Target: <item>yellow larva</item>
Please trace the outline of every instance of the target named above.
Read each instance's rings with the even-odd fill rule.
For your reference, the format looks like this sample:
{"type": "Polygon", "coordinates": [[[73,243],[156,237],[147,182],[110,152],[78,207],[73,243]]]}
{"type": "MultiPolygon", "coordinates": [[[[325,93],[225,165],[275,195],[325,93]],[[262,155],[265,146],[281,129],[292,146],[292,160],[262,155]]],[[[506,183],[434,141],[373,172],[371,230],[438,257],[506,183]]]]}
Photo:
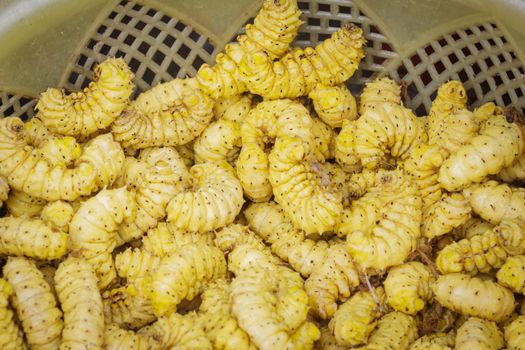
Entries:
{"type": "Polygon", "coordinates": [[[460,350],[469,350],[473,349],[480,350],[498,350],[504,347],[504,340],[503,335],[495,322],[490,321],[474,317],[470,317],[458,330],[455,345],[455,349],[460,350]]]}
{"type": "Polygon", "coordinates": [[[8,211],[11,215],[15,217],[19,217],[24,215],[28,217],[32,217],[39,216],[47,202],[43,199],[38,198],[30,195],[22,191],[10,190],[6,201],[5,202],[8,211]]]}
{"type": "Polygon", "coordinates": [[[60,350],[77,349],[84,349],[88,348],[101,349],[104,341],[104,318],[102,301],[97,285],[97,277],[91,265],[84,260],[70,256],[59,265],[55,275],[55,285],[62,310],[64,314],[64,329],[62,333],[62,342],[60,350]]]}
{"type": "Polygon", "coordinates": [[[149,350],[158,346],[157,342],[152,338],[144,335],[136,334],[132,331],[126,330],[115,324],[110,324],[106,323],[104,335],[104,350],[117,350],[121,349],[136,350],[149,350]]]}
{"type": "Polygon", "coordinates": [[[370,336],[367,344],[359,349],[364,350],[407,350],[412,342],[416,339],[418,335],[416,322],[413,317],[400,312],[394,311],[382,317],[379,321],[375,330],[370,336]]]}
{"type": "Polygon", "coordinates": [[[41,219],[52,227],[65,232],[68,232],[69,228],[69,224],[75,212],[74,208],[68,202],[60,201],[53,201],[55,202],[50,202],[44,206],[40,215],[41,219]]]}
{"type": "Polygon", "coordinates": [[[445,333],[436,333],[424,336],[418,339],[410,346],[409,350],[452,350],[454,346],[455,342],[455,332],[451,332],[447,334],[445,333]]]}
{"type": "Polygon", "coordinates": [[[520,316],[509,324],[504,327],[504,336],[507,346],[509,350],[525,350],[525,316],[520,316]]]}
{"type": "Polygon", "coordinates": [[[239,123],[225,119],[221,119],[208,125],[194,143],[195,159],[196,163],[202,163],[208,161],[226,161],[233,163],[236,159],[239,153],[241,144],[241,129],[239,123]]]}
{"type": "Polygon", "coordinates": [[[36,106],[38,111],[37,118],[41,120],[46,127],[59,134],[84,137],[107,127],[113,122],[128,103],[134,87],[132,81],[134,75],[122,58],[108,58],[96,67],[94,73],[94,79],[85,90],[68,95],[62,90],[51,88],[45,91],[41,96],[36,106]]]}
{"type": "Polygon", "coordinates": [[[509,288],[516,293],[525,294],[525,255],[519,255],[517,256],[509,257],[501,267],[496,276],[499,284],[509,288]]]}
{"type": "Polygon", "coordinates": [[[319,84],[309,93],[309,96],[312,100],[316,111],[319,117],[327,124],[333,128],[341,127],[344,120],[354,120],[357,115],[357,110],[356,101],[346,86],[342,85],[330,87],[319,84]]]}
{"type": "Polygon", "coordinates": [[[497,322],[503,321],[511,315],[515,306],[515,301],[514,296],[511,291],[500,285],[492,281],[459,273],[452,273],[439,277],[432,287],[436,299],[441,305],[464,315],[478,317],[497,322]]]}
{"type": "Polygon", "coordinates": [[[430,239],[441,236],[450,232],[456,227],[460,226],[470,218],[472,210],[467,199],[460,193],[453,193],[449,195],[444,195],[437,201],[428,207],[426,211],[423,214],[422,235],[430,239]]]}
{"type": "Polygon", "coordinates": [[[158,267],[162,258],[151,254],[145,250],[129,248],[115,256],[115,266],[118,276],[126,279],[128,283],[132,282],[138,279],[143,278],[153,273],[158,267]]]}
{"type": "Polygon", "coordinates": [[[129,291],[127,287],[119,287],[104,292],[102,296],[103,298],[104,318],[106,324],[113,323],[119,326],[129,329],[138,329],[156,320],[157,318],[154,314],[150,301],[147,297],[139,295],[135,295],[129,291]]]}
{"type": "Polygon", "coordinates": [[[12,287],[10,285],[6,280],[0,278],[0,328],[3,330],[0,334],[0,345],[2,349],[9,350],[23,350],[27,349],[27,345],[25,344],[23,332],[19,329],[17,324],[14,319],[14,315],[9,305],[9,298],[13,293],[12,287]]]}
{"type": "Polygon", "coordinates": [[[57,306],[55,299],[48,284],[41,273],[33,262],[25,258],[16,258],[10,257],[3,269],[4,276],[11,286],[13,290],[12,303],[22,324],[28,343],[32,349],[40,350],[53,349],[57,349],[62,341],[62,331],[64,324],[62,318],[62,313],[57,306]]]}

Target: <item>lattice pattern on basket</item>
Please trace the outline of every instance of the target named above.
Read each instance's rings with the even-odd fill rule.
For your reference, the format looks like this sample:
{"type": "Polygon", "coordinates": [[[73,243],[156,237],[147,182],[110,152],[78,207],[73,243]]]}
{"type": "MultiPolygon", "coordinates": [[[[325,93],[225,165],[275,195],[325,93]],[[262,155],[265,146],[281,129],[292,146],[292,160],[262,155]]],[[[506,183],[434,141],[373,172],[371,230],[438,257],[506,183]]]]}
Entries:
{"type": "Polygon", "coordinates": [[[389,73],[392,78],[405,81],[407,85],[407,105],[416,110],[419,116],[428,113],[432,101],[440,84],[452,79],[462,80],[467,91],[469,102],[474,106],[478,106],[486,102],[492,101],[501,106],[512,105],[525,111],[525,73],[523,65],[517,57],[513,48],[501,31],[494,23],[485,23],[449,33],[419,49],[409,58],[403,59],[401,65],[389,73]]]}
{"type": "Polygon", "coordinates": [[[139,4],[133,1],[122,1],[101,24],[87,44],[81,51],[71,72],[66,72],[67,79],[64,83],[64,87],[70,90],[77,90],[86,86],[91,79],[94,66],[108,56],[123,57],[136,75],[135,82],[140,92],[162,81],[167,81],[177,77],[195,76],[197,68],[206,62],[212,62],[215,54],[215,48],[205,35],[199,33],[196,29],[177,18],[170,17],[162,12],[139,4]]]}
{"type": "MultiPolygon", "coordinates": [[[[298,1],[298,5],[303,14],[301,18],[305,23],[301,27],[294,44],[301,47],[314,46],[318,43],[330,37],[331,34],[338,29],[345,23],[355,23],[363,29],[364,36],[367,40],[366,55],[355,74],[347,83],[356,94],[361,91],[363,85],[372,80],[381,72],[382,72],[387,64],[389,59],[398,57],[389,40],[367,16],[350,0],[321,0],[317,1],[298,1]]],[[[253,23],[254,18],[252,16],[245,24],[253,23]]],[[[239,34],[244,34],[244,25],[238,33],[239,34]]],[[[231,41],[236,41],[234,36],[231,41]]]]}
{"type": "Polygon", "coordinates": [[[36,103],[36,100],[31,98],[20,95],[5,93],[7,92],[0,92],[0,118],[11,116],[15,117],[19,117],[24,120],[28,120],[30,118],[34,115],[34,107],[36,103]]]}

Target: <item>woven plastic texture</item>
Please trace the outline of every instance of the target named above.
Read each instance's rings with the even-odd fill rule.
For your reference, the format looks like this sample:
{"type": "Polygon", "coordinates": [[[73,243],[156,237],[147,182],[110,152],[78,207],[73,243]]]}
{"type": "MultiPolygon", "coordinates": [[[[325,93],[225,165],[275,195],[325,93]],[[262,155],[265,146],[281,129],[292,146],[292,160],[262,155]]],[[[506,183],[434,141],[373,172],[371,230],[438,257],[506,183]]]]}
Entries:
{"type": "MultiPolygon", "coordinates": [[[[494,101],[501,106],[512,105],[525,111],[525,76],[523,64],[518,59],[512,46],[495,23],[480,23],[445,34],[404,57],[397,54],[386,33],[381,32],[378,25],[351,0],[299,0],[298,4],[303,13],[304,22],[296,41],[297,46],[315,45],[326,38],[344,23],[351,22],[361,27],[367,40],[366,56],[355,76],[350,79],[349,86],[355,93],[359,92],[364,84],[379,76],[390,76],[397,80],[407,82],[407,105],[415,110],[418,115],[426,114],[440,84],[451,79],[461,80],[467,89],[470,103],[476,106],[488,101],[494,101]]],[[[199,66],[205,62],[212,63],[215,55],[221,48],[207,37],[181,19],[134,1],[122,1],[115,7],[77,51],[69,70],[62,75],[61,86],[69,90],[77,90],[86,86],[92,77],[93,66],[108,56],[123,57],[136,74],[137,93],[157,84],[178,77],[194,76],[199,66]]],[[[22,97],[3,93],[0,104],[0,116],[9,115],[30,116],[34,102],[22,97]]],[[[247,15],[246,23],[250,23],[255,13],[247,15]]]]}

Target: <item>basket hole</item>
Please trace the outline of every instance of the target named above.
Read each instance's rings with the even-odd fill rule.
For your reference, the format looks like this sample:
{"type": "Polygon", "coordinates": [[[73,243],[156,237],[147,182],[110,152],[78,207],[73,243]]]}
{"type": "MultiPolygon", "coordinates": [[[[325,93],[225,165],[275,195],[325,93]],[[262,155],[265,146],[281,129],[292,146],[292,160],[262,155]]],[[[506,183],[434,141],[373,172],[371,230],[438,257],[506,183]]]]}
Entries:
{"type": "Polygon", "coordinates": [[[341,21],[332,19],[330,20],[329,21],[329,27],[340,28],[341,26],[341,21]]]}
{"type": "Polygon", "coordinates": [[[309,17],[307,20],[308,25],[313,26],[320,26],[320,19],[318,18],[309,17]]]}
{"type": "Polygon", "coordinates": [[[509,79],[510,80],[514,80],[516,77],[513,71],[507,71],[506,73],[509,79]]]}
{"type": "Polygon", "coordinates": [[[14,109],[12,105],[10,106],[6,109],[4,110],[3,115],[5,116],[9,116],[13,114],[14,114],[14,109]]]}
{"type": "Polygon", "coordinates": [[[381,49],[385,51],[393,52],[393,49],[391,45],[387,43],[383,42],[381,45],[381,49]]]}
{"type": "Polygon", "coordinates": [[[126,53],[120,50],[117,50],[116,54],[115,52],[115,57],[117,58],[121,58],[125,57],[126,53]]]}
{"type": "Polygon", "coordinates": [[[155,10],[151,9],[149,9],[146,13],[147,16],[153,17],[155,16],[157,12],[155,10]]]}
{"type": "Polygon", "coordinates": [[[460,81],[463,82],[469,81],[468,80],[468,76],[466,72],[464,71],[466,70],[460,70],[462,71],[458,72],[458,76],[460,81]]]}
{"type": "Polygon", "coordinates": [[[103,44],[99,51],[100,53],[104,55],[108,55],[111,49],[111,47],[105,44],[103,44]]]}
{"type": "Polygon", "coordinates": [[[151,46],[145,42],[143,42],[139,45],[138,50],[138,51],[145,55],[146,55],[151,46]]]}
{"type": "Polygon", "coordinates": [[[131,58],[131,59],[128,64],[133,72],[137,72],[140,66],[140,62],[135,58],[131,58]]]}
{"type": "Polygon", "coordinates": [[[83,66],[85,65],[87,61],[87,57],[85,55],[81,54],[79,57],[79,58],[77,62],[78,65],[83,66]]]}
{"type": "Polygon", "coordinates": [[[186,27],[186,25],[181,22],[177,22],[176,26],[175,24],[175,29],[179,31],[180,32],[182,32],[186,27]]]}
{"type": "Polygon", "coordinates": [[[176,39],[172,36],[168,34],[164,39],[163,42],[166,46],[171,47],[175,43],[176,39]]]}
{"type": "Polygon", "coordinates": [[[122,32],[119,30],[118,29],[114,29],[111,33],[110,36],[111,38],[116,39],[119,37],[122,32]]]}
{"type": "Polygon", "coordinates": [[[146,24],[145,22],[139,20],[135,26],[135,28],[139,30],[143,30],[145,28],[146,24]]]}
{"type": "Polygon", "coordinates": [[[422,61],[420,57],[418,56],[420,55],[415,55],[411,57],[411,61],[414,66],[415,66],[419,65],[422,61]]]}
{"type": "Polygon", "coordinates": [[[492,38],[491,37],[488,41],[488,43],[492,46],[497,46],[497,45],[494,39],[492,38]]]}
{"type": "Polygon", "coordinates": [[[108,17],[111,19],[115,19],[117,15],[117,12],[112,11],[109,15],[108,17]]]}
{"type": "Polygon", "coordinates": [[[212,54],[214,50],[214,47],[207,39],[203,46],[203,48],[207,53],[211,55],[212,54]]]}
{"type": "Polygon", "coordinates": [[[191,51],[191,49],[187,46],[184,44],[183,43],[177,52],[179,55],[185,59],[188,57],[191,51]]]}
{"type": "Polygon", "coordinates": [[[97,33],[101,34],[102,35],[104,34],[107,29],[107,27],[103,25],[102,25],[97,29],[97,33]]]}
{"type": "Polygon", "coordinates": [[[489,68],[493,66],[494,66],[494,64],[490,58],[486,58],[484,61],[487,66],[487,68],[489,68]]]}
{"type": "Polygon", "coordinates": [[[454,33],[450,36],[454,39],[452,40],[459,41],[461,39],[460,35],[456,32],[457,33],[454,33]]]}
{"type": "Polygon", "coordinates": [[[310,34],[306,32],[299,32],[296,38],[297,38],[298,41],[309,41],[310,39],[310,34]]]}
{"type": "Polygon", "coordinates": [[[129,24],[131,21],[132,19],[133,18],[128,15],[124,15],[121,20],[121,22],[125,24],[129,24]]]}
{"type": "Polygon", "coordinates": [[[509,94],[507,93],[506,93],[502,95],[502,99],[505,106],[507,106],[511,104],[512,102],[512,100],[509,94]]]}
{"type": "Polygon", "coordinates": [[[462,48],[461,50],[465,57],[470,56],[471,54],[471,52],[469,48],[467,47],[462,48]]]}
{"type": "Polygon", "coordinates": [[[432,46],[428,45],[430,46],[425,47],[425,53],[430,56],[431,54],[435,52],[435,51],[432,46]]]}
{"type": "Polygon", "coordinates": [[[154,62],[158,64],[159,66],[162,65],[163,62],[166,56],[165,54],[160,51],[156,51],[153,56],[152,58],[154,62]]]}
{"type": "Polygon", "coordinates": [[[478,63],[477,62],[473,64],[472,67],[474,74],[478,75],[481,71],[481,69],[478,63]]]}
{"type": "Polygon", "coordinates": [[[370,70],[363,69],[361,75],[363,76],[361,77],[367,78],[371,78],[373,76],[374,72],[370,70]]]}
{"type": "Polygon", "coordinates": [[[192,61],[192,65],[197,71],[205,62],[198,54],[193,62],[192,61]]]}
{"type": "Polygon", "coordinates": [[[95,46],[97,43],[97,41],[96,41],[92,39],[91,39],[88,44],[87,47],[88,49],[93,50],[95,46]]]}
{"type": "Polygon", "coordinates": [[[163,15],[160,20],[164,23],[167,24],[170,22],[171,19],[172,18],[166,15],[163,15]]]}
{"type": "Polygon", "coordinates": [[[343,6],[339,6],[339,13],[347,14],[350,15],[351,13],[352,8],[351,7],[343,6]]]}
{"type": "Polygon", "coordinates": [[[155,73],[148,68],[146,68],[142,77],[142,78],[147,84],[152,85],[153,81],[155,78],[155,73]]]}
{"type": "Polygon", "coordinates": [[[477,100],[477,97],[474,89],[472,88],[467,90],[467,100],[473,102],[477,100]]]}
{"type": "Polygon", "coordinates": [[[168,68],[168,72],[171,76],[176,77],[178,74],[180,70],[180,66],[179,66],[173,61],[169,64],[168,68]]]}
{"type": "Polygon", "coordinates": [[[374,25],[370,25],[369,27],[370,31],[370,33],[379,34],[381,34],[378,28],[374,25]]]}
{"type": "Polygon", "coordinates": [[[128,34],[124,40],[124,43],[127,45],[131,46],[135,40],[136,38],[133,36],[129,34],[128,34]]]}
{"type": "Polygon", "coordinates": [[[499,73],[497,74],[493,77],[496,84],[496,86],[504,85],[503,84],[503,79],[502,79],[500,74],[499,73]]]}
{"type": "Polygon", "coordinates": [[[471,29],[467,29],[466,28],[465,33],[470,36],[470,35],[474,34],[473,33],[471,29]]]}
{"type": "Polygon", "coordinates": [[[140,11],[142,8],[143,7],[137,4],[135,4],[134,6],[133,4],[132,10],[136,11],[140,11]]]}
{"type": "Polygon", "coordinates": [[[415,109],[416,115],[421,116],[428,114],[426,113],[426,109],[424,105],[422,104],[420,105],[415,109]]]}
{"type": "Polygon", "coordinates": [[[434,68],[435,67],[437,73],[440,74],[446,70],[446,68],[443,62],[441,61],[439,61],[434,64],[434,68]]]}
{"type": "Polygon", "coordinates": [[[425,86],[429,84],[432,80],[432,78],[429,72],[427,70],[420,75],[421,80],[425,86]]]}
{"type": "Polygon", "coordinates": [[[518,98],[520,98],[524,96],[524,93],[522,89],[520,88],[516,89],[515,88],[515,92],[518,98]]]}
{"type": "Polygon", "coordinates": [[[400,65],[402,66],[398,67],[397,72],[399,77],[402,78],[408,74],[408,70],[407,69],[404,65],[400,65]]]}
{"type": "Polygon", "coordinates": [[[385,60],[386,62],[386,58],[377,56],[373,56],[373,63],[376,64],[381,65],[385,60]]]}
{"type": "Polygon", "coordinates": [[[301,10],[308,10],[309,8],[309,3],[307,2],[298,2],[298,8],[301,10]]]}
{"type": "Polygon", "coordinates": [[[318,40],[320,41],[324,41],[330,38],[332,36],[329,34],[325,33],[321,33],[319,34],[318,35],[318,40]]]}
{"type": "Polygon", "coordinates": [[[483,81],[480,85],[481,89],[484,95],[485,94],[486,94],[491,90],[488,82],[487,81],[483,81]]]}
{"type": "Polygon", "coordinates": [[[161,32],[159,28],[154,27],[150,30],[149,34],[151,37],[156,38],[160,35],[161,32]]]}
{"type": "Polygon", "coordinates": [[[475,43],[475,46],[478,51],[482,51],[483,50],[483,46],[480,42],[476,42],[478,43],[475,43]]]}
{"type": "Polygon", "coordinates": [[[499,54],[497,57],[499,61],[500,62],[502,63],[506,61],[506,60],[503,54],[499,54]]]}
{"type": "Polygon", "coordinates": [[[438,41],[438,42],[441,47],[446,47],[448,45],[447,41],[443,38],[438,41]]]}
{"type": "Polygon", "coordinates": [[[199,40],[200,36],[197,32],[193,31],[189,34],[190,39],[191,39],[195,42],[197,42],[199,40]]]}
{"type": "Polygon", "coordinates": [[[331,12],[330,5],[328,4],[318,4],[318,12],[331,12]]]}

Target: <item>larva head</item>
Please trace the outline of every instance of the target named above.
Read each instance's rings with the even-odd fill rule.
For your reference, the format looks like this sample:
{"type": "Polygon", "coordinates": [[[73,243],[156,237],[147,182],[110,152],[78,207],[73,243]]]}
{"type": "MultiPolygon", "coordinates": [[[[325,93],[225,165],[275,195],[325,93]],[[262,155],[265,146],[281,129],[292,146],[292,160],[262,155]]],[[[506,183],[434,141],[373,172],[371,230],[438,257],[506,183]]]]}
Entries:
{"type": "Polygon", "coordinates": [[[243,271],[255,269],[260,268],[268,268],[272,266],[272,261],[273,259],[271,255],[268,251],[262,251],[258,249],[253,247],[249,244],[241,244],[234,248],[232,252],[228,256],[228,269],[235,274],[239,274],[243,271]]]}
{"type": "Polygon", "coordinates": [[[239,71],[242,76],[249,77],[256,74],[270,70],[272,65],[272,61],[270,57],[266,53],[262,51],[257,51],[252,54],[244,56],[239,65],[239,71]]]}
{"type": "Polygon", "coordinates": [[[103,83],[109,80],[108,82],[113,83],[117,82],[121,83],[125,80],[130,87],[132,78],[133,79],[134,75],[131,70],[126,63],[122,58],[109,58],[104,61],[95,67],[94,72],[94,81],[98,81],[103,83]]]}
{"type": "Polygon", "coordinates": [[[505,219],[507,220],[502,220],[500,224],[496,226],[493,230],[500,236],[503,247],[509,254],[514,255],[520,255],[525,253],[525,223],[518,219],[505,219]]]}
{"type": "Polygon", "coordinates": [[[332,34],[331,38],[337,45],[341,45],[346,47],[350,46],[360,50],[366,43],[366,39],[364,38],[362,29],[356,25],[352,23],[345,23],[342,27],[332,34]]]}
{"type": "Polygon", "coordinates": [[[503,113],[503,109],[492,102],[489,102],[484,104],[473,111],[474,116],[479,123],[480,121],[480,123],[485,121],[491,117],[497,115],[502,115],[503,113]]]}
{"type": "Polygon", "coordinates": [[[46,205],[43,209],[41,215],[41,219],[55,227],[62,228],[66,227],[71,220],[75,212],[73,208],[68,202],[60,201],[51,202],[46,205]]]}
{"type": "Polygon", "coordinates": [[[298,162],[304,159],[306,155],[307,151],[301,139],[297,138],[287,137],[282,138],[278,138],[275,143],[273,148],[272,153],[276,153],[278,157],[288,159],[293,162],[298,162]]]}
{"type": "Polygon", "coordinates": [[[22,148],[25,144],[25,135],[24,122],[20,119],[16,117],[6,117],[0,119],[0,143],[19,144],[22,148]]]}
{"type": "Polygon", "coordinates": [[[440,86],[438,90],[437,95],[435,99],[432,103],[432,110],[437,108],[441,111],[445,113],[450,112],[455,109],[466,108],[467,104],[467,95],[464,87],[461,82],[452,80],[440,86]]]}
{"type": "Polygon", "coordinates": [[[402,104],[401,95],[401,88],[395,81],[389,78],[380,78],[366,84],[360,97],[359,106],[359,111],[361,115],[368,110],[377,108],[381,105],[386,103],[391,104],[400,105],[402,104]]]}

